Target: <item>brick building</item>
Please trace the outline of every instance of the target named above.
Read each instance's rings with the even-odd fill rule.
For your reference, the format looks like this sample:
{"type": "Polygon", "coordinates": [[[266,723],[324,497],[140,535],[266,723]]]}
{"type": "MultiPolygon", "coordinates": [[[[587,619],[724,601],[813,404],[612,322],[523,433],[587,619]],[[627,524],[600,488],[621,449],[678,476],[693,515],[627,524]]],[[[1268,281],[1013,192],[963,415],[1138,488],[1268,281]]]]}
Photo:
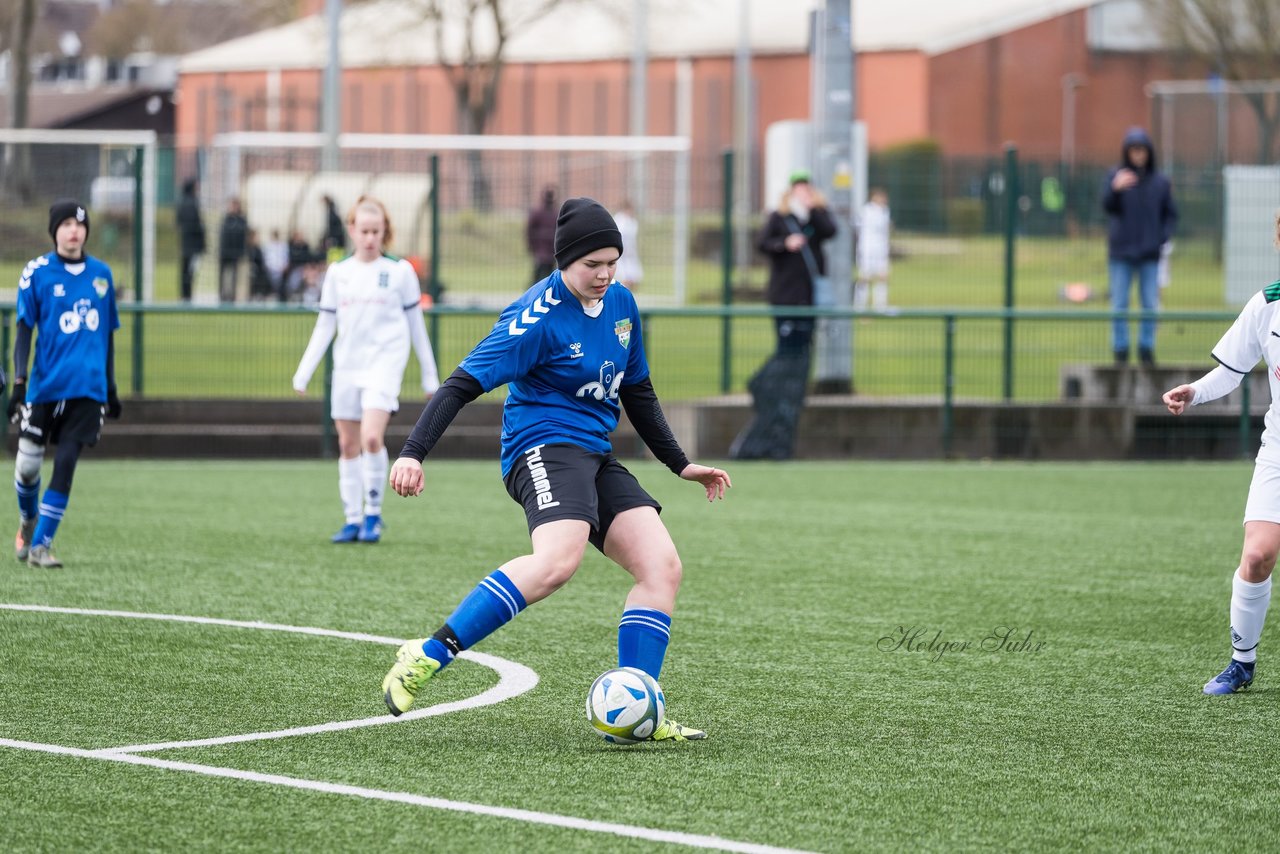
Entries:
{"type": "MultiPolygon", "coordinates": [[[[1144,87],[1152,81],[1185,75],[1162,54],[1141,0],[975,0],[858,0],[854,5],[857,113],[867,123],[871,149],[931,137],[950,155],[989,155],[1014,140],[1026,156],[1043,159],[1112,158],[1125,126],[1150,121],[1151,107],[1144,87]]],[[[773,121],[808,117],[810,12],[821,0],[693,0],[685,4],[649,3],[648,134],[676,134],[679,80],[688,80],[688,119],[696,155],[718,153],[733,142],[734,62],[741,6],[748,8],[756,145],[773,121]]],[[[628,134],[632,28],[628,4],[578,3],[560,7],[511,34],[489,134],[628,134]]],[[[180,141],[203,144],[218,132],[237,130],[316,131],[320,122],[320,95],[326,46],[325,21],[320,14],[191,54],[181,64],[177,126],[180,141]]],[[[461,128],[450,85],[436,60],[435,31],[397,0],[380,0],[347,8],[342,24],[344,132],[455,133],[461,128]]],[[[462,35],[451,29],[444,37],[456,43],[462,35]]]]}

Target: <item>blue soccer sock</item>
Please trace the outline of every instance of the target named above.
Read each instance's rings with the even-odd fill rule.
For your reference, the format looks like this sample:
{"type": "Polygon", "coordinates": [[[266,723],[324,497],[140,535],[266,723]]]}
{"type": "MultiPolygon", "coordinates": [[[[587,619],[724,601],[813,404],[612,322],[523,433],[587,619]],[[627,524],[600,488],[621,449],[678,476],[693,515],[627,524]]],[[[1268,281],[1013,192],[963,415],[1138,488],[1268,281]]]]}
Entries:
{"type": "Polygon", "coordinates": [[[38,513],[38,501],[41,482],[38,477],[33,483],[27,484],[16,478],[14,482],[21,517],[25,520],[35,518],[38,513]]]}
{"type": "Polygon", "coordinates": [[[46,490],[44,496],[39,505],[39,515],[35,531],[32,540],[32,545],[50,546],[52,542],[66,509],[69,498],[67,494],[55,491],[51,488],[46,490]]]}
{"type": "Polygon", "coordinates": [[[657,609],[638,607],[625,610],[620,621],[618,631],[618,666],[636,668],[652,676],[656,681],[659,677],[670,638],[671,616],[657,609]]]}
{"type": "Polygon", "coordinates": [[[508,622],[527,606],[524,596],[501,570],[495,570],[481,582],[457,607],[444,626],[422,645],[424,653],[447,666],[458,652],[470,648],[508,622]]]}

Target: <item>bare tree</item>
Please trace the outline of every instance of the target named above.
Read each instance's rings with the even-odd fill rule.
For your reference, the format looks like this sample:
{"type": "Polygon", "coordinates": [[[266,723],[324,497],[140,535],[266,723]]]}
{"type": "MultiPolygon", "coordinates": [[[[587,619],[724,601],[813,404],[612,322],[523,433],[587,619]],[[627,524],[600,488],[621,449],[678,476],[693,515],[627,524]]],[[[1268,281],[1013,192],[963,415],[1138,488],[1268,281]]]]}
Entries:
{"type": "MultiPolygon", "coordinates": [[[[424,19],[433,25],[436,58],[453,90],[459,131],[465,134],[483,134],[495,110],[498,90],[505,64],[505,50],[511,37],[566,0],[542,0],[532,3],[507,0],[414,0],[424,19]]],[[[484,174],[480,151],[471,151],[468,155],[473,203],[480,209],[488,209],[492,202],[491,188],[484,174]]]]}
{"type": "MultiPolygon", "coordinates": [[[[29,122],[29,96],[31,80],[30,65],[30,49],[36,14],[36,0],[20,0],[16,8],[10,11],[8,45],[12,68],[9,98],[10,115],[9,124],[13,129],[26,128],[29,122]]],[[[18,144],[8,153],[10,160],[6,169],[8,189],[24,202],[29,201],[33,190],[31,181],[30,154],[26,144],[18,144]]]]}
{"type": "Polygon", "coordinates": [[[296,17],[298,6],[296,0],[171,0],[165,3],[154,0],[127,0],[104,11],[95,21],[86,38],[90,50],[105,57],[118,59],[136,51],[146,50],[164,54],[179,55],[244,35],[265,27],[284,23],[296,17]]]}
{"type": "MultiPolygon", "coordinates": [[[[1280,80],[1280,0],[1145,0],[1167,43],[1176,50],[1203,61],[1229,82],[1280,80]]],[[[1280,93],[1247,90],[1241,94],[1256,114],[1258,126],[1258,163],[1270,163],[1280,125],[1280,93]]]]}

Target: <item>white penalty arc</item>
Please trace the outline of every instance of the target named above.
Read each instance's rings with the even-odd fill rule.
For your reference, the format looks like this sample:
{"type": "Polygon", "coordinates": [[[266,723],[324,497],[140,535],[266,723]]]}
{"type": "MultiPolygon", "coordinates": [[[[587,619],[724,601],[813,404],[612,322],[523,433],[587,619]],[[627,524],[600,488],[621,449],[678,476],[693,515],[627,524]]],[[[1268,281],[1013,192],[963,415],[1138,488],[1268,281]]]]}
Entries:
{"type": "MultiPolygon", "coordinates": [[[[721,837],[612,823],[555,814],[444,799],[411,793],[376,789],[137,755],[145,752],[270,739],[401,722],[495,703],[525,693],[539,682],[536,673],[523,665],[493,656],[467,651],[459,655],[499,672],[500,684],[474,697],[415,710],[396,718],[390,715],[275,731],[198,740],[134,745],[93,750],[0,737],[0,748],[5,748],[125,764],[364,799],[402,803],[408,805],[697,848],[753,854],[808,854],[802,851],[727,839],[721,837]]],[[[0,610],[141,619],[286,632],[395,645],[403,643],[401,639],[318,628],[181,615],[0,603],[0,610]]]]}
{"type": "MultiPolygon", "coordinates": [[[[537,685],[539,678],[532,669],[512,661],[473,651],[463,651],[460,657],[494,670],[499,676],[498,684],[477,695],[460,700],[435,704],[410,711],[398,717],[389,714],[372,717],[277,730],[182,741],[172,741],[104,748],[86,752],[98,754],[123,754],[277,739],[301,735],[348,730],[403,722],[491,705],[519,696],[537,685]]],[[[6,603],[0,603],[0,610],[163,621],[245,629],[275,631],[400,646],[405,640],[382,636],[312,627],[183,615],[6,603]]]]}

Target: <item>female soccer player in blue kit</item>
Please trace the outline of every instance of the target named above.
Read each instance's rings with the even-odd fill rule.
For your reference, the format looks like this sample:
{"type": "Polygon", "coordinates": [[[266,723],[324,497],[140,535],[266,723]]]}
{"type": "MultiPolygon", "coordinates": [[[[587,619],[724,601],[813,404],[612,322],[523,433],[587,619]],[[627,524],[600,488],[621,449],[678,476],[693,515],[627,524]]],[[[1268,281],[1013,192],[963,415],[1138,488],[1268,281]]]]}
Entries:
{"type": "MultiPolygon", "coordinates": [[[[647,446],[675,475],[703,484],[709,501],[723,497],[731,482],[727,472],[689,462],[670,431],[650,381],[637,305],[628,289],[612,287],[616,265],[624,247],[615,221],[598,202],[574,197],[560,207],[555,236],[556,271],[505,309],[490,334],[473,349],[425,408],[390,473],[390,486],[401,496],[417,496],[424,489],[423,460],[462,406],[489,390],[508,383],[501,440],[501,468],[507,491],[526,511],[533,553],[512,559],[485,577],[431,637],[405,642],[383,682],[384,699],[393,716],[407,711],[427,682],[456,656],[568,582],[578,569],[588,541],[633,576],[635,582],[627,597],[618,630],[618,666],[635,667],[658,679],[665,655],[682,568],[676,549],[659,516],[660,506],[612,454],[609,435],[616,426],[621,405],[647,446]]],[[[666,719],[650,740],[695,740],[707,734],[666,719]]]]}

